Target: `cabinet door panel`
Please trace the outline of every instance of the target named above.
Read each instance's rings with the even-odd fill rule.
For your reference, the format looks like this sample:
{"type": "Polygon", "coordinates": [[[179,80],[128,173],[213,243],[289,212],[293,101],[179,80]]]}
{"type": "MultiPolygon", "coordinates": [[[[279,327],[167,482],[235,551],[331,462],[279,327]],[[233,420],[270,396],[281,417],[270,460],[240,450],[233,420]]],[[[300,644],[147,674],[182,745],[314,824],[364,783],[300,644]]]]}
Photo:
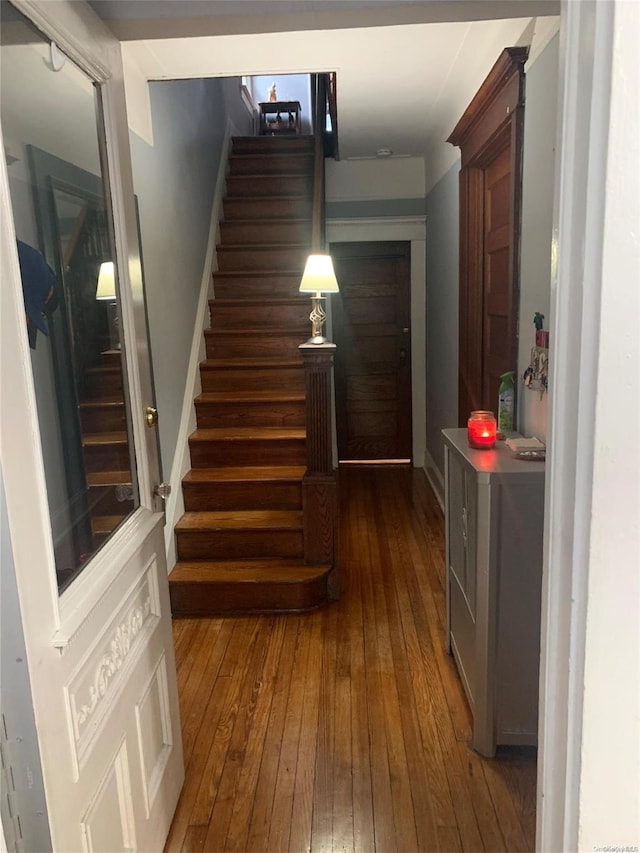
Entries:
{"type": "Polygon", "coordinates": [[[462,590],[466,589],[466,550],[465,546],[466,530],[465,518],[466,514],[465,505],[466,480],[464,468],[454,454],[449,454],[449,480],[448,503],[447,511],[449,520],[449,570],[456,578],[462,590]]]}

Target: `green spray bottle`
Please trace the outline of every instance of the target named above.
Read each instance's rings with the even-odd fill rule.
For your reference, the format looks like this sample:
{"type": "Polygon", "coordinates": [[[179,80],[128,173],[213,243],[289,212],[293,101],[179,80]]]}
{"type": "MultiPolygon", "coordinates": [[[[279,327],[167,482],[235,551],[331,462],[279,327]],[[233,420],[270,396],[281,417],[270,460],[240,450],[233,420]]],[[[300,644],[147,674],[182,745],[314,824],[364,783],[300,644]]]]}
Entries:
{"type": "Polygon", "coordinates": [[[500,376],[501,382],[499,389],[498,416],[498,430],[505,433],[513,431],[514,425],[514,385],[515,373],[511,371],[505,373],[500,376]]]}

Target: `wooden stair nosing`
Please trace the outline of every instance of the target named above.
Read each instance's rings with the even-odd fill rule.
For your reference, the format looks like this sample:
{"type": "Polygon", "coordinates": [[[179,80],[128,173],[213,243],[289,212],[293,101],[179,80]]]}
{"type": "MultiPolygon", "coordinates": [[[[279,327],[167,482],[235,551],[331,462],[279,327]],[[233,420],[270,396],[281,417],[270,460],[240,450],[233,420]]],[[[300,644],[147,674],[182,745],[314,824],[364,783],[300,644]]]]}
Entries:
{"type": "Polygon", "coordinates": [[[288,368],[300,368],[303,364],[302,357],[297,358],[293,357],[286,358],[275,356],[263,357],[265,358],[239,357],[227,358],[219,357],[209,358],[200,362],[200,368],[206,370],[227,369],[231,368],[240,370],[245,369],[250,370],[288,368]]]}
{"type": "Polygon", "coordinates": [[[251,404],[303,402],[306,398],[303,391],[296,392],[278,391],[271,392],[263,389],[256,390],[245,390],[215,391],[203,392],[196,397],[193,402],[203,404],[237,403],[235,404],[247,403],[251,404]]]}
{"type": "Polygon", "coordinates": [[[297,440],[306,440],[306,431],[304,427],[221,427],[219,428],[212,428],[196,429],[189,437],[189,443],[217,441],[226,442],[262,441],[271,442],[297,440]]]}
{"type": "Polygon", "coordinates": [[[213,574],[220,579],[250,584],[266,580],[288,584],[307,581],[326,575],[329,566],[309,566],[294,558],[265,558],[256,560],[184,561],[177,562],[169,577],[170,583],[180,582],[201,583],[211,582],[213,574]]]}
{"type": "Polygon", "coordinates": [[[123,446],[128,445],[128,437],[127,432],[114,432],[94,433],[82,435],[82,444],[84,448],[103,446],[123,446]]]}
{"type": "Polygon", "coordinates": [[[247,483],[257,482],[264,483],[280,483],[284,482],[301,483],[306,470],[305,466],[286,466],[250,466],[191,469],[183,478],[183,483],[247,483]]]}
{"type": "Polygon", "coordinates": [[[202,534],[207,535],[212,532],[226,531],[230,532],[255,531],[272,532],[276,531],[295,532],[302,531],[302,513],[298,510],[231,510],[229,511],[204,511],[186,512],[178,521],[175,528],[176,533],[202,534]]]}

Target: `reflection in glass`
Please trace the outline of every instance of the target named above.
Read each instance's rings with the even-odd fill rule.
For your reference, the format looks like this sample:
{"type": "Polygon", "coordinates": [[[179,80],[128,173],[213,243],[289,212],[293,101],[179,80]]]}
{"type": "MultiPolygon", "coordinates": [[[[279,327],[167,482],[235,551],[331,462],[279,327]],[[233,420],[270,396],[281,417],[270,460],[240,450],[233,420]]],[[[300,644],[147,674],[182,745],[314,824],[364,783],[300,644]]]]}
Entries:
{"type": "Polygon", "coordinates": [[[100,90],[70,59],[53,65],[49,41],[7,3],[2,3],[0,110],[25,301],[25,330],[29,337],[59,591],[66,588],[128,514],[139,505],[123,350],[119,340],[117,270],[113,266],[112,221],[105,181],[106,173],[99,132],[100,90]],[[98,287],[111,263],[109,298],[103,299],[98,287]]]}

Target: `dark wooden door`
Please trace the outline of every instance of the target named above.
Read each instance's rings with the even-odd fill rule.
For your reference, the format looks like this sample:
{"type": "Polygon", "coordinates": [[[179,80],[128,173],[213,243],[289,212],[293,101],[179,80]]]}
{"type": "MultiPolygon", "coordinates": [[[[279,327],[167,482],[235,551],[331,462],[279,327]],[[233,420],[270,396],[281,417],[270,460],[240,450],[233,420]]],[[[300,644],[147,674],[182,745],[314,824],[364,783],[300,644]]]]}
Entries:
{"type": "Polygon", "coordinates": [[[515,343],[515,313],[512,295],[511,254],[513,234],[511,229],[513,202],[511,187],[511,146],[509,145],[494,158],[484,169],[484,280],[483,325],[484,353],[482,365],[482,398],[483,408],[496,411],[501,374],[516,368],[512,360],[515,343]]]}
{"type": "Polygon", "coordinates": [[[411,460],[412,442],[411,421],[410,242],[359,242],[355,243],[332,243],[330,248],[341,293],[332,299],[333,335],[337,348],[335,363],[338,453],[340,461],[369,460],[411,460]]]}
{"type": "Polygon", "coordinates": [[[461,148],[460,197],[459,369],[459,425],[465,425],[470,411],[477,409],[497,410],[500,374],[517,369],[517,313],[519,294],[519,261],[522,147],[524,107],[524,65],[529,49],[519,47],[505,49],[456,126],[448,141],[461,148]]]}

